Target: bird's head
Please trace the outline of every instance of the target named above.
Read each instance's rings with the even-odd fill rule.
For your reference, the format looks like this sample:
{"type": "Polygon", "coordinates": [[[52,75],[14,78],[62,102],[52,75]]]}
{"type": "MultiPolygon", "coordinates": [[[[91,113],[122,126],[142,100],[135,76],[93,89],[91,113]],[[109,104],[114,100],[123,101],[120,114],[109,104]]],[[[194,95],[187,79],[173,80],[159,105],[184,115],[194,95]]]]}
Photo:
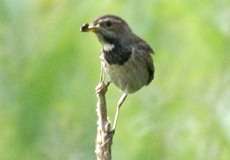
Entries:
{"type": "Polygon", "coordinates": [[[122,41],[129,38],[132,32],[130,28],[126,22],[121,18],[117,16],[113,15],[104,15],[94,20],[93,22],[84,24],[81,28],[81,31],[84,32],[90,32],[88,31],[94,32],[97,36],[99,40],[102,44],[108,43],[113,44],[115,40],[116,41],[122,41]]]}

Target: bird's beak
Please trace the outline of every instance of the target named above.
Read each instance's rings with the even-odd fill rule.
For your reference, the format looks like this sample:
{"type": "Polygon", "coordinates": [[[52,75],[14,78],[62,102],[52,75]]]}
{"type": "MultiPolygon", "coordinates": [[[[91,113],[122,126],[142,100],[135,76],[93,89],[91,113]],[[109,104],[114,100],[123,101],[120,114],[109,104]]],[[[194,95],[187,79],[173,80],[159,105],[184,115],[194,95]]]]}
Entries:
{"type": "Polygon", "coordinates": [[[84,24],[83,24],[80,29],[81,32],[91,32],[89,31],[94,32],[95,32],[99,29],[99,25],[98,24],[96,25],[92,23],[88,24],[88,23],[84,24]]]}

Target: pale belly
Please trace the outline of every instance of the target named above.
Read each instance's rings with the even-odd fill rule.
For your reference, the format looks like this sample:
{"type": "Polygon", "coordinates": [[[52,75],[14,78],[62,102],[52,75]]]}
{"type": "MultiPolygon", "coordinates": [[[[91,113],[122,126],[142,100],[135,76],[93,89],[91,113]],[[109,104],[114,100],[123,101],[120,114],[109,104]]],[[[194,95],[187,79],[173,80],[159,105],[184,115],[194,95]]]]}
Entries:
{"type": "Polygon", "coordinates": [[[108,76],[109,77],[111,82],[113,83],[119,88],[123,91],[127,93],[132,93],[138,90],[148,83],[149,74],[148,71],[146,67],[141,61],[136,59],[135,62],[133,57],[131,57],[125,64],[121,65],[113,64],[115,65],[109,65],[102,57],[102,63],[104,70],[104,71],[108,76]]]}

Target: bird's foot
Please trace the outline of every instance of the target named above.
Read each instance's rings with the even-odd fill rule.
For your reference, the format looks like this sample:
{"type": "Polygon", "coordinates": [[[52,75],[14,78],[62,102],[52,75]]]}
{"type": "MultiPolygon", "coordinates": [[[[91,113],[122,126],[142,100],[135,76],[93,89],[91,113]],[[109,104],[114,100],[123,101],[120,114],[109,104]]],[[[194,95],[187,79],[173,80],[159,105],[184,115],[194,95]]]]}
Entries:
{"type": "Polygon", "coordinates": [[[97,94],[102,93],[106,93],[108,87],[110,83],[111,82],[104,83],[106,82],[101,81],[103,82],[101,82],[96,86],[96,90],[95,88],[97,94]]]}
{"type": "Polygon", "coordinates": [[[110,132],[111,135],[114,135],[115,133],[115,129],[111,129],[110,132]]]}

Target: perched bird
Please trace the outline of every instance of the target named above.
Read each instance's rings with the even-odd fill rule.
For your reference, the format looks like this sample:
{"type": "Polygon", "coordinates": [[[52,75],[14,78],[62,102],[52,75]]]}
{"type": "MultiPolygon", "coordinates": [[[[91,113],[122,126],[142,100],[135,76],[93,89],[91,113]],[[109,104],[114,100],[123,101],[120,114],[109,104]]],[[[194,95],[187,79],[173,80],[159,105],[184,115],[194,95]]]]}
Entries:
{"type": "MultiPolygon", "coordinates": [[[[119,113],[119,110],[127,97],[128,94],[136,92],[144,86],[149,84],[153,80],[154,76],[154,68],[152,56],[150,55],[154,53],[152,48],[142,39],[135,34],[131,29],[127,23],[121,18],[117,16],[113,15],[105,15],[96,19],[91,23],[87,23],[81,26],[81,32],[87,32],[91,31],[95,33],[99,40],[102,45],[101,59],[102,69],[102,78],[104,73],[109,79],[109,81],[113,83],[124,92],[118,102],[116,111],[115,118],[113,125],[113,129],[115,129],[119,113]]],[[[101,79],[104,80],[104,78],[101,79]]]]}

